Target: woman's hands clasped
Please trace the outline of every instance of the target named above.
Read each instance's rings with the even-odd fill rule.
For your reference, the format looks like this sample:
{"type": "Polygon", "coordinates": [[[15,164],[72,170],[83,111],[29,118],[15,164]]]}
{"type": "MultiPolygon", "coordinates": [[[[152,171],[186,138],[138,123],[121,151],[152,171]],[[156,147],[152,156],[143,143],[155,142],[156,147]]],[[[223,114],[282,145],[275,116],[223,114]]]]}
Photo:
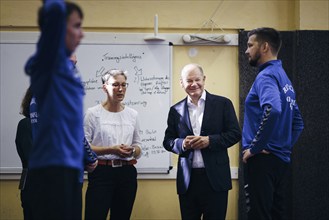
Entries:
{"type": "Polygon", "coordinates": [[[124,158],[130,157],[132,156],[134,151],[134,147],[128,145],[123,144],[115,146],[115,151],[118,156],[124,158]]]}

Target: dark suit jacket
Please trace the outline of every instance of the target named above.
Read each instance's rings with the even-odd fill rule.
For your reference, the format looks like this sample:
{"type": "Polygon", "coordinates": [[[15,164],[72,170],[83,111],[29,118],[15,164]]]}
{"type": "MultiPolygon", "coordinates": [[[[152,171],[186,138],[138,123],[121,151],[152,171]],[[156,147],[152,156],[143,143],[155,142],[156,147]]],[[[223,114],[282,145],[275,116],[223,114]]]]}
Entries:
{"type": "MultiPolygon", "coordinates": [[[[227,149],[238,142],[241,138],[241,132],[232,102],[227,98],[210,94],[211,93],[206,92],[206,96],[204,113],[200,136],[209,136],[209,146],[201,151],[203,157],[206,173],[212,187],[215,191],[226,191],[232,188],[229,160],[227,149]]],[[[187,104],[187,97],[170,108],[167,122],[168,126],[165,132],[165,137],[163,143],[165,149],[179,155],[178,161],[177,180],[177,194],[184,194],[188,188],[190,180],[192,166],[193,150],[188,150],[184,152],[182,148],[182,143],[186,136],[193,135],[193,130],[191,126],[187,104]]]]}

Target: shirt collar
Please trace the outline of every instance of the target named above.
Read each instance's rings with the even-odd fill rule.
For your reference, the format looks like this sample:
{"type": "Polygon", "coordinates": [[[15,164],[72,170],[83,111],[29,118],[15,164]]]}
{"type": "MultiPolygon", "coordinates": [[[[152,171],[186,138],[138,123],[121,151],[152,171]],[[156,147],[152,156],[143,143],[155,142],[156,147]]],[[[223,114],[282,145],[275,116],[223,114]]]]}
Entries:
{"type": "Polygon", "coordinates": [[[259,66],[258,70],[259,69],[258,73],[259,72],[260,72],[268,66],[273,65],[282,65],[282,64],[281,60],[271,60],[259,66]]]}
{"type": "MultiPolygon", "coordinates": [[[[204,101],[205,103],[206,97],[206,92],[207,91],[203,90],[202,94],[199,100],[198,99],[198,103],[199,105],[200,101],[204,101]]],[[[190,105],[188,106],[193,105],[192,100],[189,95],[187,98],[187,104],[190,105]]]]}

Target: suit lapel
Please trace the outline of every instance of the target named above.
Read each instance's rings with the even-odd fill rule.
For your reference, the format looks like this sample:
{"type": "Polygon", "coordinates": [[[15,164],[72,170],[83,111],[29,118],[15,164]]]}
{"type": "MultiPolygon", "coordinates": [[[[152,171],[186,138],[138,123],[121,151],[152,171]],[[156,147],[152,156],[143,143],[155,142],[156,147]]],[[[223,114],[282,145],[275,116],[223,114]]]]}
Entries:
{"type": "Polygon", "coordinates": [[[211,115],[213,114],[213,110],[214,108],[212,106],[212,97],[210,93],[206,92],[205,108],[204,111],[202,122],[201,129],[201,133],[205,128],[205,127],[211,119],[211,115]]]}
{"type": "Polygon", "coordinates": [[[183,117],[186,124],[189,129],[192,133],[193,135],[193,131],[190,120],[189,112],[187,104],[187,99],[185,99],[184,106],[184,113],[183,117]]]}
{"type": "Polygon", "coordinates": [[[181,116],[180,120],[181,124],[185,125],[188,130],[193,134],[193,130],[191,124],[189,114],[187,103],[187,98],[186,98],[180,102],[180,103],[176,108],[177,111],[181,116]]]}

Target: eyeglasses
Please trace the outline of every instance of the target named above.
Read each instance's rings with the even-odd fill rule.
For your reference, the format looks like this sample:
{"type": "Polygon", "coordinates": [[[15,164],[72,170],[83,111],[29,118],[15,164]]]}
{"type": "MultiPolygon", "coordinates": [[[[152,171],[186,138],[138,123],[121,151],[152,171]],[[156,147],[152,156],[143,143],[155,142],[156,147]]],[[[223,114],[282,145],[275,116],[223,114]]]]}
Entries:
{"type": "Polygon", "coordinates": [[[128,83],[121,83],[123,84],[117,83],[111,83],[109,84],[113,86],[111,87],[118,88],[121,86],[123,88],[127,88],[128,87],[128,83]]]}

